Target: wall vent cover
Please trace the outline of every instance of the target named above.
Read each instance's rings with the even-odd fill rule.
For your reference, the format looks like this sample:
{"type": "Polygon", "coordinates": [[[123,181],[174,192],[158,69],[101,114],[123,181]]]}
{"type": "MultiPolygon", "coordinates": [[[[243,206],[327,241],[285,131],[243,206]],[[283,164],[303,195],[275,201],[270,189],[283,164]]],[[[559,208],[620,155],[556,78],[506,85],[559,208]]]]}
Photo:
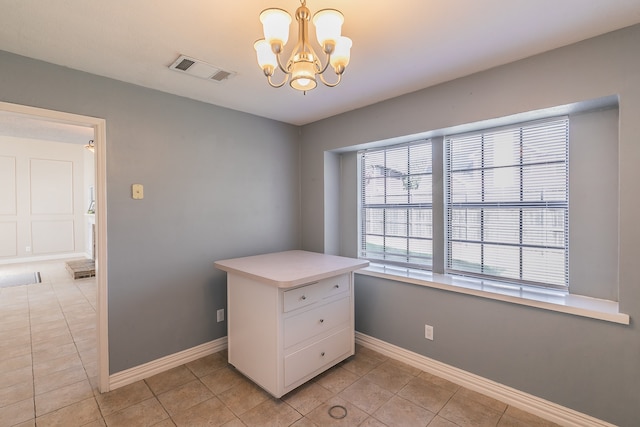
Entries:
{"type": "Polygon", "coordinates": [[[181,54],[169,67],[170,69],[196,77],[220,83],[225,81],[235,76],[235,72],[224,70],[200,60],[190,57],[181,54]]]}

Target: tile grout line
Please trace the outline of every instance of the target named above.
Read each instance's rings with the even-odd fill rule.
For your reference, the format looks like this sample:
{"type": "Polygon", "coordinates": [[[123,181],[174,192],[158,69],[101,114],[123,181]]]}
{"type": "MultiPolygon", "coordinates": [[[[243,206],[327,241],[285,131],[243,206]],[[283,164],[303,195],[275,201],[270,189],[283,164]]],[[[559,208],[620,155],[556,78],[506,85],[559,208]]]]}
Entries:
{"type": "MultiPolygon", "coordinates": [[[[85,374],[85,379],[76,382],[88,381],[90,388],[91,386],[88,374],[85,367],[72,332],[64,309],[59,297],[58,292],[50,278],[45,281],[40,282],[43,284],[47,283],[50,289],[45,292],[47,293],[51,292],[51,296],[55,297],[55,301],[62,315],[65,322],[66,328],[70,335],[77,355],[82,365],[82,368],[85,374]]],[[[35,363],[33,355],[33,335],[30,327],[32,354],[33,395],[34,407],[34,416],[33,420],[37,423],[38,416],[36,410],[35,399],[36,401],[35,378],[35,363]]],[[[41,415],[45,416],[78,403],[79,402],[73,402],[41,415]]],[[[29,305],[29,323],[31,326],[31,307],[30,288],[27,288],[27,301],[29,305]]],[[[99,406],[92,389],[92,396],[99,410],[99,406]]],[[[37,295],[42,298],[42,292],[37,295]]],[[[74,282],[74,286],[78,286],[74,282]]],[[[103,419],[101,411],[100,415],[103,419]]]]}
{"type": "MultiPolygon", "coordinates": [[[[162,408],[168,416],[168,418],[174,425],[175,423],[171,415],[171,414],[159,398],[159,396],[148,383],[146,378],[142,380],[147,388],[151,391],[153,398],[158,401],[158,402],[162,408]]],[[[123,410],[125,409],[118,411],[119,412],[123,410]]],[[[144,399],[147,400],[149,399],[144,399]]]]}
{"type": "MultiPolygon", "coordinates": [[[[34,350],[34,345],[33,326],[38,326],[39,322],[33,322],[33,319],[41,319],[47,308],[50,301],[42,296],[48,297],[49,293],[55,296],[57,306],[61,311],[67,331],[70,335],[75,349],[75,354],[79,357],[85,376],[85,380],[88,380],[92,391],[91,396],[98,409],[95,422],[101,422],[107,425],[103,411],[98,401],[95,391],[91,385],[91,381],[87,367],[84,360],[80,356],[80,350],[78,346],[79,341],[71,331],[70,319],[81,327],[80,331],[86,330],[82,326],[84,314],[95,313],[95,309],[79,285],[74,281],[69,282],[73,290],[73,292],[67,294],[66,283],[61,276],[57,279],[50,279],[44,284],[49,287],[44,289],[31,287],[27,286],[25,290],[26,302],[26,310],[28,317],[29,334],[30,334],[29,340],[31,359],[32,389],[33,393],[32,402],[33,418],[25,421],[32,421],[37,424],[38,420],[36,412],[36,400],[34,350]],[[74,299],[74,295],[78,296],[77,292],[82,293],[81,303],[76,303],[74,299]],[[73,320],[77,315],[79,319],[73,320]],[[32,319],[32,313],[35,317],[32,319]],[[37,314],[41,315],[39,318],[37,314]]],[[[429,411],[426,407],[400,395],[414,379],[419,378],[423,371],[419,371],[415,375],[410,372],[412,378],[398,390],[392,392],[391,397],[370,413],[346,399],[342,399],[349,402],[364,413],[367,417],[361,422],[365,423],[368,418],[385,424],[372,414],[388,403],[393,398],[397,398],[405,400],[429,411]]],[[[186,363],[182,365],[198,380],[199,384],[209,390],[213,396],[208,399],[215,398],[222,403],[224,408],[231,412],[237,421],[244,424],[244,422],[241,417],[265,402],[265,400],[256,405],[252,408],[244,411],[240,414],[236,414],[227,403],[220,398],[218,394],[211,390],[203,380],[206,374],[200,376],[196,374],[197,370],[195,365],[190,367],[186,363]]],[[[331,399],[337,397],[342,398],[341,395],[350,385],[335,392],[317,383],[319,387],[331,392],[331,396],[317,405],[305,415],[290,403],[286,401],[281,397],[276,400],[282,403],[286,403],[288,408],[292,409],[301,417],[292,424],[294,424],[303,419],[312,423],[315,422],[307,416],[331,399]]],[[[455,397],[464,398],[466,394],[461,390],[468,390],[456,384],[458,386],[434,414],[434,418],[427,425],[431,424],[438,416],[446,420],[454,425],[458,425],[439,414],[444,411],[443,410],[455,397]]],[[[345,369],[358,377],[352,384],[361,380],[368,374],[377,368],[385,364],[391,367],[399,368],[392,363],[389,358],[386,358],[372,367],[370,367],[363,373],[357,370],[345,369]]],[[[161,408],[169,416],[163,420],[168,420],[172,423],[178,425],[173,416],[165,405],[159,398],[159,395],[166,393],[178,387],[176,387],[158,394],[152,389],[145,378],[144,384],[151,392],[151,396],[159,403],[161,408]]],[[[495,425],[500,425],[501,421],[506,420],[508,410],[510,405],[505,405],[502,411],[497,410],[487,402],[473,400],[477,403],[486,408],[491,410],[495,413],[500,413],[495,425]]],[[[49,412],[42,416],[48,415],[79,402],[74,402],[49,412]]],[[[3,291],[0,295],[1,298],[7,294],[3,291]]],[[[175,415],[181,414],[183,411],[177,411],[175,415]]],[[[125,410],[127,408],[123,408],[113,413],[125,410]]],[[[267,399],[274,399],[271,395],[267,399]]],[[[192,406],[184,411],[189,411],[192,406]]],[[[86,397],[83,401],[90,398],[86,397]]],[[[87,360],[91,360],[90,356],[87,360]]]]}
{"type": "MultiPolygon", "coordinates": [[[[89,373],[86,368],[85,363],[80,354],[77,343],[76,338],[73,333],[70,326],[65,308],[61,302],[58,292],[57,288],[52,286],[52,288],[57,300],[68,328],[73,343],[85,374],[85,378],[88,383],[91,390],[91,397],[98,408],[99,418],[98,420],[102,420],[106,424],[102,410],[95,395],[91,381],[89,373]]],[[[91,305],[83,292],[79,288],[74,279],[73,284],[74,288],[82,295],[87,304],[91,305]]]]}

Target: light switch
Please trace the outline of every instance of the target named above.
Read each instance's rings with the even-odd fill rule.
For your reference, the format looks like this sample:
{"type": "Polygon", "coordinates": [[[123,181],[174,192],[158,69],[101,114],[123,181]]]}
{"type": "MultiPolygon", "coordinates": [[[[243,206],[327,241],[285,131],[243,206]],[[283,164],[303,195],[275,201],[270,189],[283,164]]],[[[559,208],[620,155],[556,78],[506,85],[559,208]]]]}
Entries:
{"type": "Polygon", "coordinates": [[[143,199],[144,196],[143,191],[143,185],[141,184],[132,184],[132,198],[137,200],[142,199],[143,199]]]}

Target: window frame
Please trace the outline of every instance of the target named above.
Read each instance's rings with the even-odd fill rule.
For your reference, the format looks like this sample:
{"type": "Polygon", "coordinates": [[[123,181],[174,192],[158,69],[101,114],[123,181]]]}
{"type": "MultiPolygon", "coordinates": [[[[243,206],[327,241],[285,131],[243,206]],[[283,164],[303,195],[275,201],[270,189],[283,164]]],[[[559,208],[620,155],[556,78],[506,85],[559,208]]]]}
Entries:
{"type": "MultiPolygon", "coordinates": [[[[475,277],[497,281],[564,290],[569,288],[569,116],[559,116],[541,120],[522,122],[506,126],[488,128],[461,134],[448,135],[443,140],[445,154],[443,180],[445,187],[445,273],[475,277]],[[452,243],[465,243],[462,239],[452,238],[452,211],[456,209],[472,209],[480,211],[479,240],[467,240],[480,246],[481,270],[485,271],[488,266],[484,261],[484,246],[510,246],[518,249],[518,278],[495,275],[454,268],[451,257],[452,243]],[[509,166],[518,168],[519,178],[519,200],[503,201],[484,201],[487,194],[485,175],[488,171],[494,171],[498,169],[494,164],[485,164],[486,153],[491,149],[485,150],[485,138],[514,131],[518,134],[520,150],[517,163],[509,166]],[[481,146],[481,166],[475,169],[480,173],[480,202],[466,202],[452,201],[451,186],[452,175],[451,140],[479,137],[481,146]],[[551,128],[556,125],[562,132],[564,141],[562,160],[535,162],[525,162],[525,130],[543,127],[551,128]],[[559,165],[563,171],[564,180],[549,183],[556,185],[563,181],[564,200],[549,200],[531,201],[525,195],[525,170],[540,166],[559,165]],[[553,246],[541,244],[528,244],[524,242],[525,223],[525,211],[536,212],[544,217],[551,210],[562,211],[563,234],[562,245],[553,246]],[[544,251],[563,251],[562,284],[524,279],[524,249],[544,251]],[[485,211],[503,212],[508,209],[517,210],[519,216],[518,243],[492,242],[485,239],[485,211]]],[[[551,145],[546,138],[532,138],[529,143],[539,143],[548,149],[551,145]]],[[[537,270],[536,275],[548,270],[537,270]]],[[[458,169],[454,172],[464,171],[464,169],[458,169]]],[[[547,227],[542,228],[546,231],[547,227]]]]}
{"type": "Polygon", "coordinates": [[[570,142],[569,135],[570,119],[568,115],[551,117],[540,120],[521,121],[505,126],[492,126],[469,132],[448,135],[441,137],[422,138],[400,144],[392,144],[367,150],[358,151],[358,165],[359,169],[358,196],[358,257],[367,259],[373,263],[419,269],[448,275],[473,277],[494,282],[568,291],[569,279],[569,230],[569,150],[570,142]],[[552,121],[564,120],[566,124],[566,137],[564,141],[564,187],[566,197],[561,207],[565,228],[563,241],[564,251],[564,269],[565,273],[563,285],[559,286],[555,284],[480,274],[475,274],[450,268],[449,264],[448,249],[450,244],[449,235],[449,222],[450,218],[448,200],[449,195],[448,180],[449,168],[447,138],[470,134],[487,133],[499,130],[519,128],[552,121]],[[363,153],[370,151],[379,151],[401,146],[424,143],[431,143],[432,166],[431,173],[433,187],[431,204],[432,230],[432,265],[398,262],[368,256],[363,249],[365,216],[364,211],[363,179],[365,179],[362,157],[363,153]],[[442,209],[442,215],[438,215],[437,209],[442,209]]]}
{"type": "Polygon", "coordinates": [[[431,139],[418,139],[409,142],[360,151],[358,153],[359,175],[358,234],[358,256],[373,262],[423,269],[431,270],[433,263],[433,250],[434,246],[433,221],[433,144],[431,139]],[[428,176],[431,184],[429,191],[431,197],[428,202],[384,203],[366,203],[365,182],[372,178],[367,176],[367,171],[365,165],[367,156],[382,152],[385,157],[384,177],[379,177],[385,182],[384,189],[384,198],[390,197],[387,192],[387,179],[391,177],[386,161],[386,152],[407,148],[407,173],[400,175],[406,190],[407,199],[410,199],[412,186],[407,184],[412,182],[412,177],[423,177],[428,176]],[[383,241],[382,247],[386,248],[386,238],[406,239],[406,261],[398,261],[403,256],[398,253],[388,252],[384,249],[380,252],[367,250],[367,236],[374,234],[367,232],[367,209],[384,210],[382,222],[384,230],[379,236],[383,241]],[[410,210],[427,210],[431,212],[431,223],[427,225],[431,230],[430,237],[419,237],[411,234],[410,210]],[[388,234],[385,227],[387,223],[386,210],[405,210],[406,216],[406,232],[404,236],[388,234]],[[411,158],[411,148],[418,148],[427,146],[431,157],[429,158],[430,172],[412,174],[410,168],[411,158]],[[420,258],[416,256],[411,256],[411,249],[408,244],[411,239],[418,240],[429,240],[431,249],[431,264],[411,262],[410,260],[420,258]],[[375,256],[378,252],[379,256],[375,256]]]}

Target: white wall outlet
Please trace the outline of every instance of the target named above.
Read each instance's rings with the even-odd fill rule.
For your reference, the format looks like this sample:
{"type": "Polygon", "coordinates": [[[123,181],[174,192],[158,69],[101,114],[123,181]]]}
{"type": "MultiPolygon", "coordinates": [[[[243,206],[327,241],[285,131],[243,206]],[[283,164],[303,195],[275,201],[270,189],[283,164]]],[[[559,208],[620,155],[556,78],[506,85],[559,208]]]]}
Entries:
{"type": "Polygon", "coordinates": [[[433,340],[434,338],[434,331],[433,326],[427,325],[425,325],[425,338],[429,340],[433,340]]]}
{"type": "Polygon", "coordinates": [[[224,321],[225,316],[224,315],[224,309],[221,309],[217,310],[217,322],[221,322],[224,321]]]}
{"type": "Polygon", "coordinates": [[[31,246],[26,246],[25,251],[27,252],[31,252],[31,246]]]}

